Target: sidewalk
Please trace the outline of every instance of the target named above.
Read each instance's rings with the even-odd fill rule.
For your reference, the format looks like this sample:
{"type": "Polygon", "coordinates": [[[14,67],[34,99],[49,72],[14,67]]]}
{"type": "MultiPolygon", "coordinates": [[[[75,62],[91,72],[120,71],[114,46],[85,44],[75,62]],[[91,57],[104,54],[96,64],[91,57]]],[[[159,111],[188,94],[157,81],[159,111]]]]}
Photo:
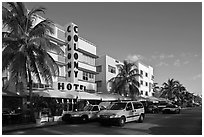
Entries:
{"type": "Polygon", "coordinates": [[[51,126],[58,125],[64,123],[61,121],[55,121],[51,122],[44,122],[40,124],[33,123],[31,124],[25,124],[11,125],[2,127],[2,133],[14,131],[19,130],[30,129],[35,128],[39,128],[51,126]]]}

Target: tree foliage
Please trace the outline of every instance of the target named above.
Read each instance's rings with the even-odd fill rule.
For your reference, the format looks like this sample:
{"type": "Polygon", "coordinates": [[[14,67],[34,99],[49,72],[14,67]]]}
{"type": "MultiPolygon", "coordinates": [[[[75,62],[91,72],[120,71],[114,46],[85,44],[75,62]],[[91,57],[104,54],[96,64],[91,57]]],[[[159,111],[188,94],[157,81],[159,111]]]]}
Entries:
{"type": "Polygon", "coordinates": [[[112,87],[111,92],[120,94],[121,95],[131,95],[129,96],[133,98],[137,95],[139,95],[139,91],[138,87],[140,86],[139,82],[137,81],[137,77],[140,76],[142,76],[138,73],[138,69],[137,66],[133,63],[128,62],[125,60],[123,64],[123,65],[117,65],[119,72],[116,77],[111,78],[108,82],[112,83],[112,87]]]}

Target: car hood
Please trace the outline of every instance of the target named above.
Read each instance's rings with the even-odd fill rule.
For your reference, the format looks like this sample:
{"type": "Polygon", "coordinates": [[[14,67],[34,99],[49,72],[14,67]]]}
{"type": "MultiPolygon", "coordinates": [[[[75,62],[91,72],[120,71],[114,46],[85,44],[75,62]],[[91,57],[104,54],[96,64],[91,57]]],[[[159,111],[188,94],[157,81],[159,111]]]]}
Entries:
{"type": "Polygon", "coordinates": [[[99,112],[99,115],[111,115],[120,113],[120,112],[124,110],[101,110],[103,111],[99,112]]]}

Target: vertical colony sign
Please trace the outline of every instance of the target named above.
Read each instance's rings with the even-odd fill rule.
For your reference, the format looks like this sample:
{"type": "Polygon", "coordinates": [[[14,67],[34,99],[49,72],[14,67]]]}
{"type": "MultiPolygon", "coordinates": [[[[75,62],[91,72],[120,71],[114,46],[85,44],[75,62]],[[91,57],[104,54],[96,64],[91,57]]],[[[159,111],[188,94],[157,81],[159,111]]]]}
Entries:
{"type": "Polygon", "coordinates": [[[68,59],[67,66],[67,77],[68,81],[75,83],[78,83],[78,60],[79,56],[77,51],[78,47],[78,26],[72,23],[71,23],[67,26],[65,35],[67,44],[67,61],[68,59]]]}

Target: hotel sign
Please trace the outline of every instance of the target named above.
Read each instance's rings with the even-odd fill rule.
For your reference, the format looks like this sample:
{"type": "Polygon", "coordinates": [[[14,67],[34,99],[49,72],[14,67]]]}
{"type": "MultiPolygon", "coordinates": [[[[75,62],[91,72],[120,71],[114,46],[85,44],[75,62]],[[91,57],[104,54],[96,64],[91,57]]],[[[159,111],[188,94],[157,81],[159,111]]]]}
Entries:
{"type": "Polygon", "coordinates": [[[75,83],[70,83],[58,82],[57,89],[60,90],[67,90],[71,91],[72,90],[84,90],[82,91],[86,90],[86,86],[75,83]]]}

